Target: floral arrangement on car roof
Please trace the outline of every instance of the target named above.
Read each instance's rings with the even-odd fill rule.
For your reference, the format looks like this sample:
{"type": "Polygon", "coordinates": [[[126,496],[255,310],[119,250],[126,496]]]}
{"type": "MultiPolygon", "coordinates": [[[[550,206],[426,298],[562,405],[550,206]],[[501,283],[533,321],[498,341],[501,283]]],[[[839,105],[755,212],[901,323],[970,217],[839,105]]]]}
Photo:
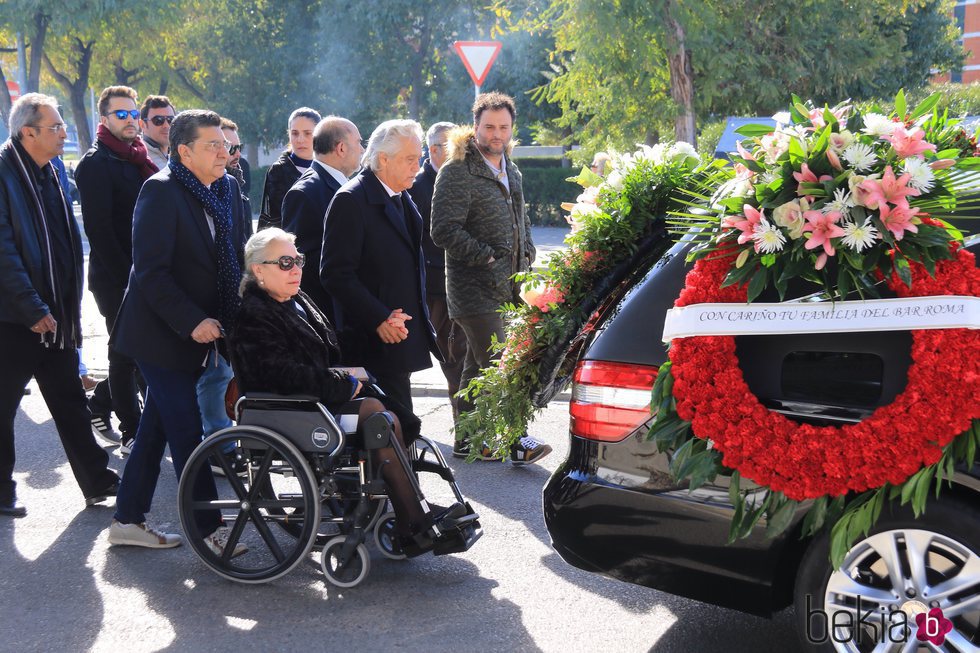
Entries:
{"type": "Polygon", "coordinates": [[[593,300],[618,279],[615,271],[637,254],[644,236],[657,229],[664,230],[666,212],[685,208],[674,191],[696,179],[729,178],[732,173],[720,162],[702,164],[694,148],[685,142],[642,147],[630,154],[615,154],[609,163],[611,170],[605,179],[584,168],[575,180],[585,188],[575,204],[562,205],[570,212],[571,233],[565,239],[566,248],[552,255],[545,270],[533,270],[517,277],[523,284],[522,301],[505,305],[502,310],[508,327],[506,342],[493,344],[501,354],[499,360],[480,374],[464,392],[475,397],[475,410],[462,416],[458,427],[463,437],[486,444],[499,455],[509,454],[509,446],[527,433],[527,426],[538,409],[534,398],[542,386],[558,373],[545,358],[560,366],[572,338],[581,335],[596,307],[593,300]],[[561,350],[556,356],[547,355],[555,347],[561,350]]]}
{"type": "MultiPolygon", "coordinates": [[[[735,176],[719,186],[707,202],[692,198],[687,211],[674,211],[671,227],[701,242],[689,255],[696,262],[675,305],[753,301],[767,288],[774,288],[783,300],[790,282],[799,278],[817,285],[830,301],[878,296],[884,286],[899,296],[952,295],[980,296],[980,276],[971,253],[961,248],[962,234],[944,220],[969,203],[964,196],[978,193],[976,141],[945,114],[936,113],[937,93],[908,112],[902,91],[891,114],[875,109],[862,115],[847,104],[815,109],[794,96],[787,127],[749,125],[737,131],[750,139],[733,157],[735,176]]],[[[730,538],[746,536],[763,516],[771,537],[786,529],[801,502],[813,500],[803,525],[804,536],[831,524],[831,557],[837,565],[857,536],[868,533],[887,501],[911,502],[915,514],[923,512],[931,488],[951,478],[956,464],[972,465],[980,440],[980,368],[980,332],[966,329],[913,331],[912,363],[904,392],[860,422],[842,427],[801,424],[766,408],[749,389],[738,366],[733,336],[676,338],[670,345],[669,360],[659,369],[651,407],[656,417],[649,435],[661,451],[671,451],[671,473],[694,489],[731,471],[730,497],[735,507],[730,538]],[[741,478],[751,479],[758,487],[741,488],[741,478]],[[956,393],[949,391],[949,378],[958,378],[956,393]]]]}

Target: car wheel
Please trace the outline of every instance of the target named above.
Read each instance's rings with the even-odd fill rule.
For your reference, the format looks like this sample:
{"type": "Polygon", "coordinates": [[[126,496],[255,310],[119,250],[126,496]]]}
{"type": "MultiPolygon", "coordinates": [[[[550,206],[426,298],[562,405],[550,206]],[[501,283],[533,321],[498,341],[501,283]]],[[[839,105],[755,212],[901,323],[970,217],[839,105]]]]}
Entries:
{"type": "Polygon", "coordinates": [[[797,576],[794,594],[797,631],[807,650],[855,653],[892,651],[906,653],[918,651],[944,651],[960,653],[980,650],[980,511],[965,502],[951,498],[931,503],[917,520],[908,508],[896,508],[882,516],[868,535],[854,544],[838,569],[832,569],[829,560],[830,537],[826,533],[816,538],[804,556],[797,576]],[[932,636],[934,647],[920,638],[932,636]]]}

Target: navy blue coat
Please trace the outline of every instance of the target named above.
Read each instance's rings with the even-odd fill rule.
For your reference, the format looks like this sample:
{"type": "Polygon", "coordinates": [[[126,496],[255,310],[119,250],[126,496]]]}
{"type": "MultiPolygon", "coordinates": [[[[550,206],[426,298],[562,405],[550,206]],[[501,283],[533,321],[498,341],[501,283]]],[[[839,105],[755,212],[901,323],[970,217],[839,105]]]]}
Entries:
{"type": "MultiPolygon", "coordinates": [[[[167,369],[191,371],[201,366],[211,345],[197,343],[190,337],[193,330],[206,318],[218,318],[218,289],[216,248],[202,205],[179,181],[171,177],[171,169],[167,167],[147,180],[141,189],[134,212],[133,233],[133,265],[125,297],[114,327],[111,344],[118,351],[132,358],[167,369]]],[[[244,220],[241,202],[232,203],[234,240],[241,263],[245,238],[244,220]]],[[[240,193],[235,180],[229,176],[234,198],[240,193]]]]}
{"type": "Polygon", "coordinates": [[[319,164],[315,162],[304,172],[286,194],[282,204],[283,229],[296,235],[296,248],[307,257],[301,281],[301,288],[314,302],[331,322],[335,319],[332,299],[321,283],[319,275],[326,212],[334,195],[342,185],[319,164]]]}
{"type": "Polygon", "coordinates": [[[335,301],[335,317],[345,361],[365,367],[374,373],[408,373],[431,367],[430,352],[439,355],[425,300],[425,271],[421,250],[422,221],[417,208],[406,191],[399,195],[405,219],[399,216],[385,189],[372,171],[364,170],[335,194],[327,212],[320,271],[321,281],[335,301]],[[398,307],[413,317],[407,324],[409,338],[397,344],[384,344],[375,329],[398,307]]]}

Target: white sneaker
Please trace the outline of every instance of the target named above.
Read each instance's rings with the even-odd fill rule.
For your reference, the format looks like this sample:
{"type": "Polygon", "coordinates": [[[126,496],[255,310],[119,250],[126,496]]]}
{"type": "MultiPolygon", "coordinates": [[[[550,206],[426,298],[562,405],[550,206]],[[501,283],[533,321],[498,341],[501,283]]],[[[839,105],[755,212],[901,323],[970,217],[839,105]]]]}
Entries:
{"type": "Polygon", "coordinates": [[[111,545],[120,545],[139,546],[149,548],[172,548],[182,545],[181,535],[164,533],[149,527],[145,522],[138,524],[123,524],[113,519],[110,527],[108,539],[111,545]]]}
{"type": "MultiPolygon", "coordinates": [[[[205,544],[217,557],[222,557],[228,542],[228,538],[230,534],[230,528],[226,526],[222,526],[204,539],[205,544]]],[[[240,542],[235,545],[233,552],[230,557],[234,558],[248,552],[248,547],[240,542]]]]}

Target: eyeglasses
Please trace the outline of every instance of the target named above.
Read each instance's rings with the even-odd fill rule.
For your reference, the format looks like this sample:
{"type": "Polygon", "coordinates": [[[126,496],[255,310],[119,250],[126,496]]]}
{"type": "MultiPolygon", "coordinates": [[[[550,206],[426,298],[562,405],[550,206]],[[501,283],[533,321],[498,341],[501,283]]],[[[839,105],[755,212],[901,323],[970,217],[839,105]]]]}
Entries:
{"type": "Polygon", "coordinates": [[[207,141],[201,143],[203,149],[210,152],[214,152],[221,148],[230,151],[231,145],[229,141],[226,140],[222,141],[207,141]]]}
{"type": "Polygon", "coordinates": [[[436,143],[429,145],[429,149],[436,148],[445,149],[447,143],[445,142],[442,143],[436,143]]]}
{"type": "Polygon", "coordinates": [[[158,127],[162,126],[165,122],[168,124],[172,124],[174,120],[175,116],[171,115],[164,116],[162,115],[158,115],[148,119],[152,124],[158,127]]]}
{"type": "Polygon", "coordinates": [[[136,109],[130,110],[121,110],[110,111],[107,115],[114,115],[117,119],[121,120],[125,120],[128,116],[135,120],[140,117],[140,111],[136,109]]]}
{"type": "Polygon", "coordinates": [[[229,154],[233,156],[239,152],[243,150],[243,144],[234,144],[236,145],[231,145],[228,149],[229,154]]]}
{"type": "Polygon", "coordinates": [[[57,123],[54,125],[49,126],[33,125],[28,125],[34,129],[43,130],[48,130],[56,134],[61,132],[62,130],[66,130],[66,123],[57,123]]]}
{"type": "Polygon", "coordinates": [[[286,255],[282,256],[275,260],[261,262],[262,264],[273,265],[278,265],[279,268],[284,271],[288,271],[292,269],[294,265],[302,269],[305,264],[306,258],[304,254],[299,254],[294,257],[286,255]]]}

